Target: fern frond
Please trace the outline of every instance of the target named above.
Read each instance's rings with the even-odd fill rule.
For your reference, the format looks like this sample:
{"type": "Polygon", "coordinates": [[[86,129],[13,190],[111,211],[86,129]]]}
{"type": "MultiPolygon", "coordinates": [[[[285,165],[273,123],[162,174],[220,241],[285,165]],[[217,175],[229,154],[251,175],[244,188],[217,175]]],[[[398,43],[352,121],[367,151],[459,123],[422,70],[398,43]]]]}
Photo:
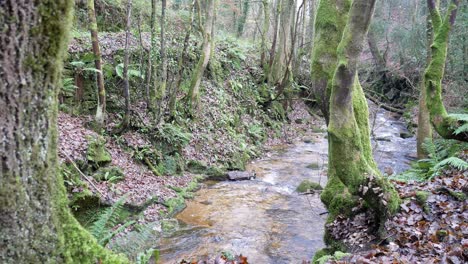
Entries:
{"type": "Polygon", "coordinates": [[[440,162],[434,167],[434,171],[438,171],[444,167],[448,165],[449,165],[456,168],[460,170],[467,170],[468,168],[468,162],[465,161],[457,157],[450,157],[445,159],[440,162]]]}
{"type": "Polygon", "coordinates": [[[456,113],[458,114],[453,113],[448,115],[448,116],[452,118],[457,119],[459,121],[468,122],[468,114],[466,113],[456,113]]]}
{"type": "Polygon", "coordinates": [[[151,248],[146,251],[138,253],[136,264],[148,264],[149,262],[151,257],[154,256],[154,262],[157,263],[159,259],[159,251],[155,249],[151,248]]]}
{"type": "MultiPolygon", "coordinates": [[[[90,229],[91,234],[99,241],[105,242],[104,238],[108,236],[109,230],[116,226],[120,220],[124,210],[124,204],[126,197],[120,198],[116,203],[109,208],[107,208],[103,214],[99,216],[98,221],[94,222],[90,229]]],[[[104,246],[106,244],[100,244],[104,246]]],[[[106,243],[107,244],[108,240],[106,243]]]]}
{"type": "Polygon", "coordinates": [[[456,129],[454,132],[454,134],[458,135],[459,134],[464,133],[468,133],[468,123],[466,123],[456,129]]]}

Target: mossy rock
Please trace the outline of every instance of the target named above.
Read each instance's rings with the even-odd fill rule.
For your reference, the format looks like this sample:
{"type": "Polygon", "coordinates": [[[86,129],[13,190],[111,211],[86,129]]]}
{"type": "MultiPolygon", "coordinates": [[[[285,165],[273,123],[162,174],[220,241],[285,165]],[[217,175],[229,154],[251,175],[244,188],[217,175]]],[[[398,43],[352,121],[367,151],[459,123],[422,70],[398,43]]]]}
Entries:
{"type": "Polygon", "coordinates": [[[117,167],[113,166],[109,167],[102,167],[100,168],[92,175],[95,180],[99,182],[102,181],[107,181],[112,183],[121,181],[125,179],[125,175],[121,169],[117,167]]]}
{"type": "Polygon", "coordinates": [[[320,168],[319,164],[317,163],[312,163],[308,165],[307,164],[306,168],[313,169],[315,170],[320,168]]]}
{"type": "Polygon", "coordinates": [[[352,254],[342,252],[340,251],[336,251],[333,253],[331,249],[326,248],[319,251],[315,254],[313,259],[312,262],[314,264],[324,264],[331,260],[336,261],[338,261],[347,256],[351,255],[352,254]]]}
{"type": "Polygon", "coordinates": [[[165,219],[161,220],[161,228],[164,233],[168,233],[174,231],[178,229],[179,225],[178,221],[175,219],[165,219]]]}
{"type": "Polygon", "coordinates": [[[321,190],[324,188],[318,183],[307,180],[305,180],[300,183],[300,185],[295,189],[299,192],[302,193],[306,192],[310,190],[321,190]]]}
{"type": "Polygon", "coordinates": [[[163,203],[163,205],[167,207],[168,216],[169,215],[173,215],[179,212],[185,208],[185,201],[184,197],[180,194],[179,193],[176,197],[170,198],[163,203]]]}
{"type": "Polygon", "coordinates": [[[192,173],[203,175],[206,175],[208,179],[213,180],[226,180],[227,178],[227,174],[225,170],[217,167],[212,167],[208,166],[202,162],[200,161],[195,160],[191,160],[187,162],[187,170],[192,173]]]}
{"type": "Polygon", "coordinates": [[[104,138],[100,136],[96,137],[98,138],[92,137],[88,137],[88,139],[87,160],[91,163],[92,163],[98,166],[102,166],[111,162],[112,158],[109,152],[106,150],[105,145],[106,142],[104,138]]]}
{"type": "Polygon", "coordinates": [[[187,163],[187,170],[192,173],[201,174],[206,174],[204,173],[208,170],[208,166],[201,161],[193,160],[189,160],[187,163]]]}

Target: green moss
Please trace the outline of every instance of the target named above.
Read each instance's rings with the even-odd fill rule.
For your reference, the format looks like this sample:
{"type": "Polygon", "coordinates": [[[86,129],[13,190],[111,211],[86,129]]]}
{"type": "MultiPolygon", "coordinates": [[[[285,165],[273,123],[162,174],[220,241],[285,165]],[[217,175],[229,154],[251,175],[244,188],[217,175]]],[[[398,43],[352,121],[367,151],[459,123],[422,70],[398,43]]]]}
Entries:
{"type": "Polygon", "coordinates": [[[430,195],[430,193],[425,191],[417,191],[416,194],[416,199],[418,203],[422,206],[425,206],[427,200],[430,195]]]}
{"type": "Polygon", "coordinates": [[[107,181],[113,183],[121,181],[126,178],[123,172],[120,168],[113,166],[109,167],[101,167],[91,176],[97,181],[107,181]]]}
{"type": "Polygon", "coordinates": [[[166,233],[174,231],[178,228],[178,221],[175,219],[164,219],[162,220],[161,221],[161,227],[164,233],[166,233]]]}
{"type": "Polygon", "coordinates": [[[177,194],[177,196],[172,198],[170,198],[163,203],[163,205],[167,207],[167,211],[168,215],[173,215],[182,210],[185,208],[185,201],[184,197],[180,194],[177,194]]]}
{"type": "Polygon", "coordinates": [[[105,139],[101,136],[97,136],[96,138],[90,137],[88,137],[88,142],[87,157],[88,161],[89,161],[98,167],[106,164],[111,162],[112,158],[109,152],[106,150],[105,145],[105,139]]]}
{"type": "Polygon", "coordinates": [[[307,164],[306,168],[313,169],[319,169],[320,167],[318,163],[312,163],[308,165],[307,164]]]}
{"type": "Polygon", "coordinates": [[[321,185],[318,183],[307,180],[305,180],[300,183],[300,184],[296,189],[297,191],[303,193],[312,190],[321,190],[323,189],[321,185]]]}

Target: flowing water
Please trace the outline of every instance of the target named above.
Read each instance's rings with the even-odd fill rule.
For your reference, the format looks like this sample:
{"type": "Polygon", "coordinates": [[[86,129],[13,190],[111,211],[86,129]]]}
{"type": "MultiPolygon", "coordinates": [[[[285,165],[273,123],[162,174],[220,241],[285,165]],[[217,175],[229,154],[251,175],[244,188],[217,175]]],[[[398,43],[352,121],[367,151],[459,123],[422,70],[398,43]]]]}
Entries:
{"type": "MultiPolygon", "coordinates": [[[[299,141],[292,145],[280,147],[268,153],[264,158],[250,163],[247,169],[256,172],[257,178],[253,180],[234,182],[207,182],[196,194],[195,198],[187,202],[187,208],[176,216],[180,226],[176,231],[161,239],[158,246],[161,254],[161,263],[178,263],[182,260],[202,259],[208,256],[217,256],[224,250],[236,255],[241,254],[248,257],[249,263],[300,263],[304,260],[310,260],[316,251],[324,246],[322,239],[326,215],[319,215],[326,211],[317,194],[301,195],[295,190],[301,181],[306,179],[318,182],[324,186],[326,182],[327,152],[327,141],[324,133],[312,134],[307,142],[299,141]]],[[[377,150],[374,155],[381,169],[391,168],[394,172],[400,172],[408,167],[408,162],[415,147],[414,138],[404,139],[399,137],[400,131],[405,129],[403,124],[383,110],[378,110],[374,126],[375,138],[380,139],[373,142],[377,150]]]]}

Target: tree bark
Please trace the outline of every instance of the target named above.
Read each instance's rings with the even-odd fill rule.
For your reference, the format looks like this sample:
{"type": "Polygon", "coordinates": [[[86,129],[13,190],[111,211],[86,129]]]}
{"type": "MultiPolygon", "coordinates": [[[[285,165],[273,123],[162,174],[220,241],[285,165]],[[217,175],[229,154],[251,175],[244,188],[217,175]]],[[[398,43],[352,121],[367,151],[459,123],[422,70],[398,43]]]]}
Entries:
{"type": "MultiPolygon", "coordinates": [[[[421,79],[420,86],[421,88],[419,100],[418,122],[417,135],[417,155],[418,159],[428,158],[428,152],[424,149],[423,144],[425,140],[432,140],[432,129],[430,121],[430,116],[429,111],[426,105],[426,90],[424,84],[424,74],[422,74],[421,79]]],[[[426,64],[429,65],[431,58],[431,50],[430,46],[433,41],[433,33],[434,33],[429,13],[427,14],[426,21],[426,36],[427,40],[426,49],[427,52],[426,57],[426,64]]]]}
{"type": "Polygon", "coordinates": [[[157,109],[158,107],[157,116],[158,121],[163,113],[161,113],[162,109],[162,103],[166,93],[167,79],[167,60],[165,43],[166,41],[165,37],[166,25],[166,12],[167,0],[162,0],[161,3],[162,10],[161,8],[160,37],[160,47],[161,69],[161,80],[158,87],[157,97],[157,109]]]}
{"type": "Polygon", "coordinates": [[[183,48],[178,60],[178,72],[177,74],[174,88],[170,96],[169,103],[169,118],[174,120],[176,113],[177,95],[180,89],[185,69],[185,63],[188,57],[188,51],[190,36],[192,32],[193,28],[195,7],[195,2],[198,0],[193,0],[190,10],[190,22],[186,31],[186,35],[185,35],[183,48]]]}
{"type": "Polygon", "coordinates": [[[199,98],[199,89],[202,77],[210,59],[211,55],[213,40],[212,32],[214,24],[215,8],[215,0],[207,0],[206,7],[206,17],[203,29],[202,27],[203,43],[201,53],[198,63],[192,74],[191,82],[189,90],[188,98],[189,102],[188,103],[189,111],[193,110],[197,107],[199,98]]]}
{"type": "Polygon", "coordinates": [[[279,21],[280,19],[279,28],[279,41],[277,50],[274,57],[270,72],[269,73],[270,75],[268,79],[270,84],[275,85],[281,82],[283,74],[288,66],[288,54],[290,50],[290,42],[292,29],[294,29],[294,23],[291,23],[294,17],[295,11],[295,0],[281,0],[280,13],[279,21]]]}
{"type": "Polygon", "coordinates": [[[449,41],[450,32],[455,22],[456,17],[459,4],[459,0],[452,0],[449,6],[445,18],[441,16],[440,12],[435,0],[427,0],[428,5],[431,17],[432,25],[434,29],[434,40],[431,46],[431,60],[425,71],[424,80],[426,92],[427,100],[426,104],[429,111],[431,123],[439,135],[447,139],[455,139],[463,141],[468,141],[468,133],[455,133],[456,128],[461,124],[454,118],[448,115],[442,100],[442,81],[444,73],[449,41]]]}
{"type": "Polygon", "coordinates": [[[128,72],[129,62],[129,42],[131,26],[131,18],[132,0],[128,0],[127,6],[127,10],[126,33],[125,44],[124,61],[123,74],[124,88],[123,92],[125,101],[125,115],[123,125],[122,127],[124,128],[128,126],[130,118],[130,103],[129,80],[128,72]]]}
{"type": "Polygon", "coordinates": [[[72,15],[73,1],[67,0],[45,1],[19,0],[5,0],[0,6],[0,79],[0,120],[2,120],[0,152],[0,228],[1,232],[0,247],[0,263],[127,263],[127,259],[112,254],[98,245],[95,239],[79,225],[70,212],[63,180],[58,171],[57,148],[57,116],[58,108],[57,97],[64,57],[67,49],[67,35],[70,29],[72,15]]]}
{"type": "Polygon", "coordinates": [[[241,16],[239,19],[237,26],[237,37],[239,38],[243,35],[245,26],[249,11],[250,5],[250,0],[243,0],[242,5],[241,16]]]}
{"type": "Polygon", "coordinates": [[[270,13],[269,0],[262,0],[263,12],[263,23],[261,35],[261,57],[260,64],[262,67],[264,71],[265,74],[268,67],[266,63],[267,45],[267,39],[270,23],[270,13]]]}
{"type": "Polygon", "coordinates": [[[97,73],[98,100],[96,112],[96,121],[99,127],[103,126],[106,116],[106,92],[104,84],[104,80],[102,68],[102,61],[100,48],[99,44],[97,23],[95,9],[94,0],[87,0],[87,4],[89,21],[89,25],[92,42],[92,47],[95,58],[95,67],[98,72],[97,73]]]}
{"type": "MultiPolygon", "coordinates": [[[[329,151],[329,159],[328,182],[320,197],[329,211],[329,221],[333,221],[338,215],[353,216],[352,208],[356,207],[360,198],[364,200],[367,208],[372,212],[380,235],[384,232],[384,223],[387,217],[397,211],[399,207],[399,197],[392,185],[382,177],[373,158],[370,139],[370,131],[368,121],[369,116],[367,102],[362,88],[358,79],[357,66],[374,8],[375,0],[354,0],[350,8],[346,8],[348,3],[341,2],[343,9],[339,10],[338,2],[327,2],[321,1],[317,15],[316,26],[318,43],[315,44],[315,48],[321,48],[314,52],[316,58],[324,58],[320,51],[335,58],[334,74],[323,77],[330,86],[328,135],[329,151]],[[342,32],[342,36],[336,49],[336,53],[330,50],[324,50],[322,37],[335,37],[335,32],[342,32]],[[330,14],[324,11],[333,12],[339,11],[348,18],[343,30],[338,27],[343,24],[338,21],[330,22],[330,14]],[[324,77],[331,76],[329,80],[324,77]]],[[[333,252],[345,246],[336,241],[327,231],[324,239],[333,252]]],[[[339,19],[342,17],[337,15],[334,19],[339,19]]]]}
{"type": "Polygon", "coordinates": [[[337,62],[337,48],[342,36],[343,30],[346,24],[349,9],[351,4],[351,0],[320,0],[318,6],[315,18],[315,31],[313,43],[313,47],[311,61],[311,76],[312,82],[311,89],[311,93],[315,98],[327,124],[329,123],[329,102],[331,87],[331,82],[337,62]]]}

